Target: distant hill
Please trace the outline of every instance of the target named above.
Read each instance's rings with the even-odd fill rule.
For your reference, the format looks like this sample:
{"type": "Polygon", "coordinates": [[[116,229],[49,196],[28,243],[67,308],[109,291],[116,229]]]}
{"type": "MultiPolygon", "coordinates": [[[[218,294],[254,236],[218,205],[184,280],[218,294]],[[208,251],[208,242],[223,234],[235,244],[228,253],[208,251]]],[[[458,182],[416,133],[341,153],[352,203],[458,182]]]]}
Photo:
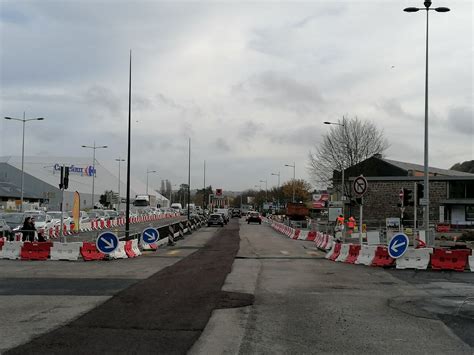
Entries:
{"type": "Polygon", "coordinates": [[[462,163],[457,163],[453,165],[450,169],[450,170],[454,170],[462,172],[473,173],[474,175],[474,160],[470,160],[472,161],[466,161],[462,163]]]}

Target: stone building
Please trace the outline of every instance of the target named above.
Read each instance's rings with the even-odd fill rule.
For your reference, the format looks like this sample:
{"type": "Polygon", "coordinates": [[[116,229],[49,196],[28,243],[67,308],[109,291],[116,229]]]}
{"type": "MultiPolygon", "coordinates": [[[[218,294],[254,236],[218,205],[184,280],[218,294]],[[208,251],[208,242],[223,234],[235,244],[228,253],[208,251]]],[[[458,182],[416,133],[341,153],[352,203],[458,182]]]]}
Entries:
{"type": "MultiPolygon", "coordinates": [[[[361,207],[355,202],[356,195],[352,187],[354,180],[357,176],[363,175],[368,180],[368,190],[364,196],[363,219],[368,226],[377,227],[384,225],[386,217],[401,217],[400,198],[400,190],[404,188],[412,191],[414,200],[416,200],[416,190],[423,186],[424,170],[422,165],[414,164],[386,159],[376,155],[360,163],[345,169],[345,211],[346,217],[352,215],[358,219],[361,207]]],[[[474,174],[429,167],[430,199],[430,220],[434,224],[441,223],[462,226],[474,226],[474,174]]],[[[415,209],[412,205],[404,208],[403,217],[406,225],[413,225],[415,217],[415,209]]],[[[423,209],[417,200],[416,220],[419,227],[423,222],[423,209]]],[[[341,186],[341,172],[335,171],[333,175],[333,186],[341,186]]]]}

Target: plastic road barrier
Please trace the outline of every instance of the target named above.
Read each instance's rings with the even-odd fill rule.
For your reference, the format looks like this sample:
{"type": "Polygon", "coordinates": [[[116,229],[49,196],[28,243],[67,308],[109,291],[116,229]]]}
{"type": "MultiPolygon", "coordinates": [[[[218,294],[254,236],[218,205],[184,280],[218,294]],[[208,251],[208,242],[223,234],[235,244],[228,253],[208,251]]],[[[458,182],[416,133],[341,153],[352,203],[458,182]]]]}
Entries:
{"type": "Polygon", "coordinates": [[[340,252],[338,256],[335,260],[337,262],[345,262],[348,256],[349,256],[350,244],[342,244],[341,249],[340,247],[340,252]]]}
{"type": "Polygon", "coordinates": [[[465,267],[466,267],[471,250],[469,249],[447,250],[448,249],[435,248],[431,260],[431,268],[435,270],[447,270],[464,271],[465,267]]]}
{"type": "Polygon", "coordinates": [[[373,246],[363,245],[360,250],[359,255],[355,262],[355,264],[360,264],[368,266],[372,264],[373,260],[375,257],[376,249],[377,251],[377,246],[373,246]]]}
{"type": "Polygon", "coordinates": [[[396,269],[419,269],[426,270],[430,262],[430,255],[432,252],[431,248],[409,249],[400,257],[396,259],[396,269]]]}
{"type": "Polygon", "coordinates": [[[83,244],[81,248],[80,247],[80,252],[82,256],[85,261],[99,260],[103,260],[105,258],[105,254],[99,252],[94,242],[83,242],[83,244]]]}
{"type": "Polygon", "coordinates": [[[126,242],[124,241],[119,241],[118,247],[111,253],[109,255],[110,258],[117,259],[124,259],[128,257],[126,252],[125,249],[126,242]]]}
{"type": "Polygon", "coordinates": [[[334,252],[336,243],[334,243],[331,249],[326,253],[325,258],[328,259],[331,257],[334,252]]]}
{"type": "Polygon", "coordinates": [[[67,260],[74,261],[79,259],[81,246],[84,244],[81,242],[64,243],[54,242],[52,247],[50,251],[50,260],[67,260]]]}
{"type": "Polygon", "coordinates": [[[335,261],[338,257],[340,253],[342,244],[340,243],[336,243],[334,249],[334,250],[332,254],[329,258],[329,260],[335,261]]]}
{"type": "Polygon", "coordinates": [[[20,254],[21,260],[47,260],[50,255],[50,250],[52,246],[52,242],[25,242],[21,248],[20,254]]]}
{"type": "Polygon", "coordinates": [[[349,254],[345,261],[347,263],[354,264],[358,257],[360,252],[361,246],[357,244],[350,244],[349,253],[349,254]]]}
{"type": "Polygon", "coordinates": [[[10,241],[12,242],[6,241],[8,242],[5,242],[1,250],[0,251],[0,258],[13,260],[20,259],[20,254],[23,243],[24,242],[18,241],[10,241]]]}
{"type": "Polygon", "coordinates": [[[371,266],[389,267],[395,264],[395,260],[389,256],[387,247],[383,246],[378,246],[375,253],[375,256],[372,262],[371,266]]]}
{"type": "Polygon", "coordinates": [[[470,255],[472,256],[469,256],[469,261],[470,271],[473,272],[474,272],[474,255],[470,255]]]}

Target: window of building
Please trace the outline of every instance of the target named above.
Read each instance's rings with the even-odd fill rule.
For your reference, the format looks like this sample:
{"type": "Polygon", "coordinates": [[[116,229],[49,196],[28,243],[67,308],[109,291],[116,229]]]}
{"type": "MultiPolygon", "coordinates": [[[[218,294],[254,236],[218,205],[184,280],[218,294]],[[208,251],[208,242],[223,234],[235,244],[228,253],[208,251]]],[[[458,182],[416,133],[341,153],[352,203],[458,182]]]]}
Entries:
{"type": "Polygon", "coordinates": [[[474,206],[466,206],[466,213],[465,220],[468,221],[474,221],[474,206]]]}
{"type": "Polygon", "coordinates": [[[465,197],[465,182],[461,181],[453,181],[449,182],[449,198],[454,199],[464,199],[465,197]]]}
{"type": "Polygon", "coordinates": [[[466,198],[473,199],[474,199],[474,181],[468,181],[465,183],[466,187],[466,198]]]}

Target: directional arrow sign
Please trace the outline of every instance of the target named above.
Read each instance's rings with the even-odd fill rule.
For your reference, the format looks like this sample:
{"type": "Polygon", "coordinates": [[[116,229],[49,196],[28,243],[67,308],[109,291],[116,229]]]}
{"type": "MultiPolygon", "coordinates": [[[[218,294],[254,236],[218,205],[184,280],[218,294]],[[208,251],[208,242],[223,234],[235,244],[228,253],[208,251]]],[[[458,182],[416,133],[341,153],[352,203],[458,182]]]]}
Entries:
{"type": "Polygon", "coordinates": [[[147,244],[151,244],[156,242],[159,238],[159,233],[157,229],[151,227],[147,227],[149,228],[144,229],[141,236],[143,242],[147,244]]]}
{"type": "Polygon", "coordinates": [[[396,259],[400,257],[405,253],[408,248],[409,244],[409,240],[407,235],[403,233],[399,233],[395,235],[394,235],[390,242],[388,246],[388,252],[391,257],[396,259]]]}
{"type": "Polygon", "coordinates": [[[104,232],[99,235],[96,241],[96,246],[99,251],[105,254],[109,254],[113,252],[118,247],[119,243],[119,239],[117,235],[111,232],[104,232]]]}

